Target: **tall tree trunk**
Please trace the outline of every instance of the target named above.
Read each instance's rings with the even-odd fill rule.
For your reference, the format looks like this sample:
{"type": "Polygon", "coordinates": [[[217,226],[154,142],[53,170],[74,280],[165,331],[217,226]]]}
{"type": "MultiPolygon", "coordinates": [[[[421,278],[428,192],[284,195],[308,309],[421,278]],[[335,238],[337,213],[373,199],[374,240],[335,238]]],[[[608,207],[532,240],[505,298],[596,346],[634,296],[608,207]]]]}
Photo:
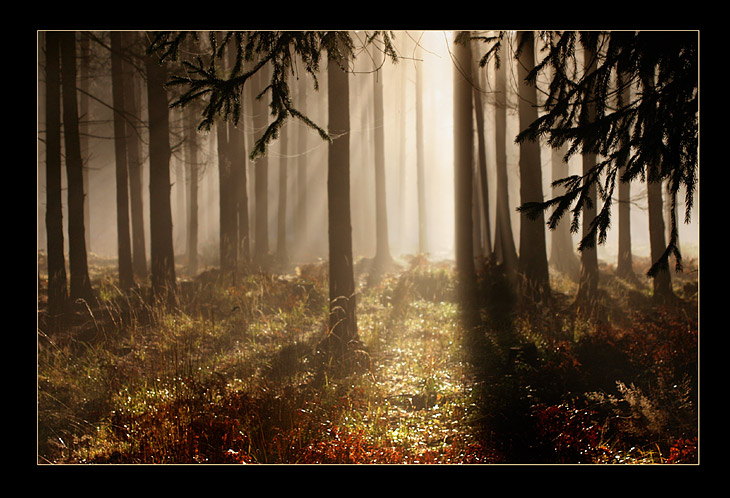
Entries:
{"type": "Polygon", "coordinates": [[[192,275],[197,274],[198,262],[199,211],[198,206],[199,174],[198,160],[199,162],[199,151],[198,135],[196,129],[196,116],[194,107],[189,107],[183,111],[186,123],[185,133],[186,135],[187,153],[186,162],[188,169],[189,189],[187,243],[187,258],[188,272],[192,275]]]}
{"type": "Polygon", "coordinates": [[[230,123],[223,121],[217,121],[216,129],[219,175],[219,219],[220,233],[219,250],[221,271],[226,274],[231,274],[236,270],[237,264],[237,215],[235,199],[236,187],[233,172],[230,136],[234,130],[230,123]]]}
{"type": "Polygon", "coordinates": [[[151,284],[154,298],[166,305],[173,306],[177,304],[171,200],[170,163],[171,152],[170,146],[169,115],[167,93],[164,86],[166,82],[166,70],[152,54],[144,59],[147,76],[147,91],[149,122],[149,175],[150,213],[151,284]]]}
{"type": "MultiPolygon", "coordinates": [[[[631,187],[630,182],[618,181],[618,248],[617,275],[623,278],[632,279],[636,277],[633,268],[631,233],[631,218],[630,214],[631,196],[631,187]]],[[[622,90],[624,106],[629,104],[630,98],[630,87],[626,85],[622,90]]],[[[619,179],[625,171],[626,166],[624,163],[619,170],[619,179]]],[[[627,145],[629,138],[628,131],[622,139],[623,143],[627,145]]],[[[623,85],[623,83],[620,79],[618,84],[623,85]]]]}
{"type": "Polygon", "coordinates": [[[240,127],[233,127],[233,136],[232,147],[234,152],[233,165],[236,183],[236,196],[238,224],[238,242],[237,246],[239,251],[238,260],[239,265],[247,266],[250,261],[250,237],[248,195],[248,164],[249,162],[246,147],[245,136],[242,123],[240,127]]]}
{"type": "Polygon", "coordinates": [[[503,266],[505,274],[511,279],[516,274],[518,258],[512,231],[509,201],[506,142],[507,90],[506,78],[507,70],[507,65],[509,61],[506,48],[507,41],[505,38],[500,45],[501,65],[496,69],[495,94],[495,145],[497,172],[497,186],[495,236],[495,255],[497,262],[503,266]]]}
{"type": "Polygon", "coordinates": [[[327,74],[328,88],[328,123],[329,133],[332,138],[328,148],[327,197],[328,201],[329,263],[329,331],[324,345],[330,356],[341,364],[347,367],[346,357],[350,344],[358,338],[356,314],[356,298],[352,251],[352,232],[350,206],[350,125],[348,74],[335,61],[329,61],[327,74]]]}
{"type": "MultiPolygon", "coordinates": [[[[269,252],[268,213],[268,158],[260,155],[255,161],[255,233],[254,240],[255,244],[254,261],[257,265],[264,265],[268,258],[269,252]]],[[[254,126],[256,136],[263,134],[268,124],[268,109],[264,101],[255,100],[253,108],[254,114],[254,126]]],[[[263,68],[257,72],[257,77],[253,79],[258,83],[253,91],[256,96],[267,84],[263,68]]]]}
{"type": "Polygon", "coordinates": [[[68,298],[67,282],[65,265],[62,202],[61,139],[61,96],[59,38],[59,32],[50,31],[46,33],[46,194],[47,201],[45,218],[47,235],[48,295],[48,312],[52,317],[63,312],[68,298]]]}
{"type": "Polygon", "coordinates": [[[477,161],[480,193],[482,202],[480,217],[482,221],[480,225],[482,236],[483,256],[490,258],[492,255],[492,248],[490,218],[487,169],[485,124],[484,115],[484,110],[481,93],[481,89],[476,84],[473,89],[474,107],[477,129],[478,163],[477,161]]]}
{"type": "MultiPolygon", "coordinates": [[[[304,126],[299,126],[299,131],[297,141],[297,204],[296,215],[298,257],[306,257],[309,253],[309,237],[307,207],[307,168],[307,136],[308,128],[304,126]]],[[[300,111],[307,116],[307,103],[306,80],[301,77],[298,87],[298,99],[300,111]]]]}
{"type": "MultiPolygon", "coordinates": [[[[655,164],[648,164],[646,173],[649,226],[650,252],[652,264],[657,264],[667,248],[665,236],[665,229],[662,193],[662,187],[663,183],[659,173],[659,166],[655,164]]],[[[674,297],[668,259],[665,259],[658,267],[656,272],[653,276],[653,294],[656,301],[666,303],[674,297]]],[[[642,90],[646,95],[654,92],[654,75],[647,75],[642,77],[642,90]]],[[[650,113],[648,123],[652,123],[654,113],[650,113]]]]}
{"type": "MultiPolygon", "coordinates": [[[[91,55],[89,38],[82,33],[79,40],[80,57],[79,60],[79,87],[81,91],[79,97],[79,128],[81,155],[83,161],[89,161],[89,149],[88,145],[89,139],[89,125],[91,118],[89,111],[89,98],[88,94],[90,85],[89,70],[90,59],[91,55]]],[[[84,191],[86,194],[84,200],[84,212],[85,242],[88,251],[91,251],[91,239],[89,185],[90,168],[87,162],[83,170],[84,191]]]]}
{"type": "Polygon", "coordinates": [[[70,286],[70,296],[72,300],[81,299],[88,301],[93,301],[94,297],[89,276],[85,240],[84,217],[83,164],[80,151],[77,94],[75,32],[61,32],[62,89],[63,99],[63,120],[66,161],[68,197],[67,203],[69,216],[68,225],[69,248],[70,286]]]}
{"type": "MultiPolygon", "coordinates": [[[[562,219],[551,233],[551,241],[550,264],[573,280],[578,281],[580,270],[580,262],[574,250],[569,220],[567,219],[562,219]]],[[[551,149],[551,160],[552,180],[555,181],[564,178],[568,176],[568,164],[563,159],[567,151],[565,147],[559,149],[551,149]]],[[[565,188],[560,186],[552,186],[552,196],[555,197],[564,194],[565,188]]]]}
{"type": "Polygon", "coordinates": [[[454,105],[454,168],[455,208],[455,251],[457,276],[463,302],[470,302],[474,297],[476,289],[476,278],[474,262],[472,209],[473,195],[473,118],[471,62],[471,48],[469,44],[454,43],[453,93],[454,105]]]}
{"type": "Polygon", "coordinates": [[[280,150],[279,171],[278,194],[277,244],[277,261],[281,264],[286,264],[288,257],[286,241],[287,201],[287,189],[288,177],[287,173],[288,151],[288,128],[285,123],[280,132],[280,150]]]}
{"type": "MultiPolygon", "coordinates": [[[[140,122],[140,106],[141,98],[138,94],[137,78],[135,78],[135,70],[132,65],[123,61],[123,66],[125,70],[125,77],[123,82],[125,106],[129,117],[127,123],[128,135],[127,144],[127,156],[132,234],[132,247],[133,269],[136,276],[145,280],[148,274],[147,265],[146,238],[145,234],[142,178],[143,162],[141,148],[141,139],[137,127],[131,123],[140,122]]],[[[122,32],[123,46],[129,49],[134,46],[138,39],[137,32],[122,32]]]]}
{"type": "Polygon", "coordinates": [[[376,70],[373,74],[374,130],[374,154],[375,176],[376,224],[376,251],[373,265],[375,273],[385,271],[392,262],[389,243],[385,167],[384,128],[383,87],[383,72],[381,67],[384,54],[375,48],[374,55],[376,70]]]}
{"type": "MultiPolygon", "coordinates": [[[[542,210],[535,219],[531,219],[523,212],[520,218],[520,242],[519,271],[522,276],[525,287],[523,293],[537,301],[550,298],[549,275],[546,245],[544,216],[542,210]]],[[[521,129],[525,129],[538,118],[536,87],[527,83],[526,76],[534,66],[534,35],[532,31],[525,31],[520,34],[521,49],[518,66],[519,97],[519,117],[521,129]]],[[[543,198],[540,146],[537,141],[522,141],[520,145],[520,189],[521,203],[542,202],[543,198]]]]}
{"type": "MultiPolygon", "coordinates": [[[[577,304],[590,306],[597,298],[599,275],[597,251],[595,243],[581,248],[581,272],[576,300],[577,304]]],[[[588,191],[589,204],[584,205],[582,221],[582,235],[584,239],[589,233],[591,224],[594,220],[598,211],[596,187],[594,183],[588,191]]],[[[585,179],[596,164],[596,154],[585,150],[582,155],[582,172],[585,179]]],[[[586,48],[584,55],[584,62],[587,73],[595,69],[595,51],[591,48],[586,48]]],[[[589,101],[584,105],[588,105],[588,119],[591,123],[595,118],[595,105],[589,101]]]]}
{"type": "Polygon", "coordinates": [[[115,152],[117,229],[118,263],[120,289],[125,290],[131,289],[134,285],[130,231],[128,174],[127,165],[127,142],[128,130],[123,88],[122,47],[121,32],[113,30],[110,34],[111,44],[111,62],[112,96],[114,111],[114,148],[115,152]]]}
{"type": "Polygon", "coordinates": [[[424,143],[423,120],[423,82],[421,53],[423,52],[419,44],[416,49],[416,113],[416,154],[417,188],[418,224],[418,239],[419,243],[418,247],[419,253],[424,254],[428,252],[425,184],[425,162],[424,143]]]}

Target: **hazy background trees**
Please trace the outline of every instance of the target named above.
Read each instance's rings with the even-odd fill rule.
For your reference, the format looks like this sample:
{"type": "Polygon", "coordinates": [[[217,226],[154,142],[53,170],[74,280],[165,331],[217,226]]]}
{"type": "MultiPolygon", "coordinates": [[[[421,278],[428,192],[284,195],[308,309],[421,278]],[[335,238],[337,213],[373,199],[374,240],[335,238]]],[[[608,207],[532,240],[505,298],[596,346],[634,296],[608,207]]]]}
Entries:
{"type": "MultiPolygon", "coordinates": [[[[679,245],[696,243],[696,224],[677,223],[677,195],[695,196],[696,173],[689,169],[656,169],[664,188],[660,218],[652,217],[651,227],[661,222],[665,228],[650,229],[647,190],[639,171],[659,156],[638,148],[639,132],[648,120],[632,118],[634,109],[658,108],[656,118],[666,120],[669,80],[684,85],[686,79],[662,66],[661,44],[650,38],[580,34],[471,32],[477,39],[467,47],[455,42],[453,33],[400,31],[388,35],[399,61],[384,57],[385,39],[370,32],[350,33],[355,46],[348,70],[349,199],[352,253],[350,265],[360,258],[402,258],[424,251],[433,259],[469,260],[492,256],[510,276],[519,271],[542,288],[549,289],[547,262],[560,271],[575,275],[575,252],[581,239],[594,237],[598,244],[583,246],[581,288],[594,291],[599,258],[616,265],[619,275],[629,275],[634,255],[664,261],[679,245]],[[576,147],[567,134],[547,133],[548,125],[563,124],[555,110],[565,84],[578,81],[587,96],[599,91],[598,110],[587,105],[574,114],[586,123],[604,123],[609,107],[633,125],[620,134],[624,144],[645,153],[645,160],[610,149],[616,142],[576,147]],[[530,221],[518,205],[573,196],[582,183],[552,182],[606,166],[606,161],[622,167],[616,193],[606,185],[586,183],[585,195],[594,200],[561,218],[530,221]],[[631,51],[637,43],[648,50],[645,67],[655,67],[655,88],[639,84],[639,75],[647,70],[631,51]],[[617,212],[618,230],[602,233],[603,212],[617,212]],[[660,230],[665,241],[650,244],[648,234],[660,230]],[[471,240],[468,257],[466,248],[456,240],[471,240]],[[468,230],[456,221],[470,219],[468,230]],[[547,53],[539,50],[545,42],[551,44],[547,53]],[[580,225],[584,233],[567,230],[580,225]]],[[[180,85],[161,86],[175,76],[198,69],[193,57],[200,55],[205,70],[212,42],[208,32],[187,36],[182,57],[153,65],[145,52],[154,38],[154,33],[65,32],[65,39],[85,40],[65,53],[78,55],[89,77],[77,78],[77,90],[62,95],[71,102],[62,109],[81,109],[63,120],[62,165],[68,174],[58,182],[53,60],[40,58],[45,95],[42,130],[47,163],[39,172],[39,183],[46,188],[47,219],[39,220],[39,249],[50,248],[67,244],[72,297],[87,293],[84,253],[116,258],[128,232],[135,278],[144,283],[148,257],[157,285],[211,267],[238,268],[251,257],[260,264],[272,262],[271,247],[280,253],[281,271],[293,271],[297,264],[329,258],[327,187],[329,146],[316,127],[329,130],[331,106],[327,68],[318,68],[318,81],[305,67],[312,62],[300,53],[286,55],[252,73],[235,100],[222,100],[216,112],[239,106],[237,121],[207,114],[205,106],[215,92],[170,110],[169,105],[187,90],[180,85]],[[119,187],[119,199],[128,192],[128,207],[117,210],[110,186],[119,187]],[[123,75],[120,93],[112,80],[112,63],[123,75]],[[129,210],[129,220],[116,224],[108,215],[129,210]],[[67,239],[58,241],[58,220],[70,230],[67,239]],[[58,192],[67,190],[68,197],[58,213],[58,192]],[[127,180],[112,175],[125,162],[127,180]],[[272,92],[285,77],[287,93],[272,92]],[[166,240],[169,229],[185,237],[166,240]],[[167,110],[167,133],[162,112],[163,102],[167,110]],[[115,149],[114,136],[127,142],[115,149]],[[86,206],[92,207],[84,217],[77,214],[86,206]],[[83,251],[77,240],[83,228],[83,251]],[[179,164],[180,175],[170,173],[179,164]]],[[[221,52],[215,60],[216,78],[241,78],[257,64],[256,48],[227,33],[218,33],[221,52]],[[246,49],[252,57],[241,64],[246,49]]],[[[263,46],[288,38],[260,32],[250,38],[263,46]]],[[[675,59],[683,60],[682,44],[675,41],[667,46],[675,59]]],[[[57,69],[70,78],[71,62],[57,69]]],[[[53,44],[41,47],[52,55],[53,44]]],[[[695,212],[689,200],[687,214],[695,212]]]]}

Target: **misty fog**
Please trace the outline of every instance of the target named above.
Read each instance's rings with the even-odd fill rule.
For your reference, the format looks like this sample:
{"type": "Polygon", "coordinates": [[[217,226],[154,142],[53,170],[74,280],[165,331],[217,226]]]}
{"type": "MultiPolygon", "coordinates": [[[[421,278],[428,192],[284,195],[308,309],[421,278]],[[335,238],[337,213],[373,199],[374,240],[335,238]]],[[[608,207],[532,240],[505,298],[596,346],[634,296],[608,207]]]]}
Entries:
{"type": "MultiPolygon", "coordinates": [[[[384,81],[386,187],[390,249],[393,256],[416,254],[418,250],[415,133],[415,65],[422,64],[424,117],[428,252],[433,260],[454,259],[454,219],[452,83],[451,32],[429,31],[423,33],[395,32],[400,59],[395,65],[388,58],[376,76],[384,81]],[[415,54],[416,42],[421,43],[420,61],[415,54]]],[[[84,160],[89,180],[86,194],[89,204],[88,251],[102,258],[116,258],[115,171],[111,100],[111,79],[108,68],[91,66],[89,113],[79,118],[88,124],[88,151],[84,160]]],[[[289,254],[302,261],[327,258],[326,176],[327,144],[312,129],[305,129],[303,144],[300,132],[304,125],[293,119],[287,125],[288,147],[282,151],[281,138],[268,147],[269,247],[276,248],[280,161],[287,161],[288,177],[287,197],[296,199],[298,158],[307,158],[307,223],[310,228],[309,247],[293,247],[294,240],[288,241],[289,254]]],[[[354,257],[373,257],[375,249],[375,212],[372,107],[374,64],[368,48],[357,52],[350,77],[351,175],[352,232],[354,257]]],[[[199,246],[202,268],[215,265],[218,255],[218,185],[215,130],[200,132],[199,171],[199,246]]],[[[185,254],[187,185],[183,165],[181,112],[170,110],[173,150],[171,162],[172,202],[175,254],[185,254]]],[[[494,241],[496,188],[493,123],[493,64],[480,71],[479,81],[486,113],[488,177],[492,237],[494,241]]],[[[649,256],[645,183],[632,183],[631,234],[634,255],[649,256]]],[[[314,91],[311,77],[302,71],[299,77],[306,80],[306,97],[294,93],[294,106],[306,109],[307,116],[326,129],[327,79],[319,77],[319,91],[314,91]]],[[[519,147],[508,141],[509,196],[515,245],[519,243],[519,147]]],[[[38,142],[37,229],[38,249],[45,249],[44,141],[38,142]]],[[[691,224],[679,224],[679,240],[685,257],[696,257],[698,248],[698,212],[694,206],[691,224]]],[[[516,110],[516,67],[510,61],[507,136],[514,138],[520,130],[516,110]]],[[[617,232],[614,228],[598,251],[599,258],[614,263],[617,252],[617,232]]],[[[551,154],[547,146],[542,148],[543,193],[551,195],[551,154]]],[[[43,104],[42,57],[39,47],[38,121],[39,137],[45,128],[43,104]]],[[[244,105],[243,127],[247,132],[247,152],[254,140],[250,94],[244,105]]],[[[255,213],[253,186],[253,162],[249,162],[248,180],[251,227],[255,213]]],[[[142,175],[146,227],[149,231],[147,165],[142,175]]],[[[293,238],[295,201],[287,202],[287,234],[293,238]]],[[[580,155],[572,157],[567,174],[580,174],[580,155]]],[[[146,148],[146,131],[141,123],[137,129],[146,148]]],[[[580,234],[572,235],[577,247],[580,234]]]]}

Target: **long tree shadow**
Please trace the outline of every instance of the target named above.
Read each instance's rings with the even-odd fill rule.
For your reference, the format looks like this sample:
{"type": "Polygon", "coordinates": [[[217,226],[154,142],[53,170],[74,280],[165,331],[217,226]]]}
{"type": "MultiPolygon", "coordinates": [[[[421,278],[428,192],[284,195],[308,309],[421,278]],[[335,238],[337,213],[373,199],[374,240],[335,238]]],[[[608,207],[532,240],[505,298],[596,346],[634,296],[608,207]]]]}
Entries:
{"type": "Polygon", "coordinates": [[[536,353],[534,345],[522,343],[515,325],[515,318],[520,306],[520,301],[515,280],[507,275],[502,267],[488,260],[479,271],[478,288],[474,297],[461,300],[461,319],[465,332],[465,343],[466,359],[473,369],[478,396],[477,400],[478,412],[474,418],[474,430],[483,443],[491,446],[501,455],[505,463],[537,463],[545,460],[544,451],[535,444],[539,439],[534,432],[530,409],[532,402],[529,386],[522,386],[514,372],[516,363],[533,361],[536,353]]]}

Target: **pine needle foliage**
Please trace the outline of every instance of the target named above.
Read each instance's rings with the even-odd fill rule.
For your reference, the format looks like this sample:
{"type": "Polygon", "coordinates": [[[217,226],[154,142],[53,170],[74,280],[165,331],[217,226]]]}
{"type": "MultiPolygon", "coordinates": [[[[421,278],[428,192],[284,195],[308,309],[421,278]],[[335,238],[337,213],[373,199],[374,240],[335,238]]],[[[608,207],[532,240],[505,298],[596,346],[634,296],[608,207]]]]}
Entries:
{"type": "MultiPolygon", "coordinates": [[[[526,77],[528,83],[535,84],[539,75],[547,75],[549,82],[543,113],[516,137],[516,143],[543,138],[553,149],[567,145],[566,161],[575,154],[593,153],[601,157],[595,166],[583,176],[572,176],[556,181],[552,185],[565,187],[563,194],[543,202],[526,203],[518,208],[533,217],[550,208],[554,208],[547,221],[549,228],[554,229],[565,214],[572,213],[571,232],[578,233],[582,209],[592,206],[587,192],[595,185],[603,204],[580,243],[580,250],[605,241],[611,222],[612,198],[617,181],[668,182],[671,207],[674,214],[679,189],[685,187],[685,223],[689,222],[697,180],[698,154],[698,33],[693,31],[612,31],[608,32],[546,31],[538,33],[543,47],[534,68],[526,77]],[[577,54],[585,49],[596,56],[579,66],[577,54]],[[636,89],[631,101],[624,101],[622,94],[627,86],[636,89]],[[621,166],[626,169],[619,175],[621,166]]],[[[675,255],[677,272],[683,268],[678,243],[677,221],[672,213],[669,241],[665,252],[650,268],[647,275],[652,276],[662,267],[666,267],[670,255],[675,255]]],[[[483,66],[496,55],[504,36],[503,31],[496,36],[474,37],[487,44],[488,50],[479,62],[483,66]]]]}
{"type": "MultiPolygon", "coordinates": [[[[325,51],[327,59],[335,62],[347,71],[347,61],[354,59],[354,43],[348,31],[246,31],[226,32],[217,40],[214,31],[208,34],[206,57],[197,55],[180,59],[182,42],[188,37],[202,38],[199,32],[166,31],[153,33],[149,51],[157,54],[161,63],[179,60],[179,71],[171,76],[168,86],[182,88],[182,92],[170,105],[180,108],[202,99],[205,103],[198,129],[208,131],[217,119],[231,120],[235,124],[239,122],[242,106],[241,101],[244,84],[267,65],[270,69],[268,84],[254,97],[260,101],[268,95],[271,120],[266,129],[253,145],[250,155],[251,159],[265,155],[267,144],[278,138],[281,128],[289,117],[298,119],[317,132],[324,141],[332,139],[325,130],[296,108],[289,88],[289,79],[302,77],[302,69],[312,77],[314,90],[319,90],[318,78],[322,55],[325,51]],[[223,71],[221,62],[227,51],[235,51],[233,66],[223,71]]],[[[396,61],[397,55],[391,40],[392,34],[385,32],[376,32],[366,41],[371,44],[375,38],[383,41],[383,51],[396,61]]]]}

